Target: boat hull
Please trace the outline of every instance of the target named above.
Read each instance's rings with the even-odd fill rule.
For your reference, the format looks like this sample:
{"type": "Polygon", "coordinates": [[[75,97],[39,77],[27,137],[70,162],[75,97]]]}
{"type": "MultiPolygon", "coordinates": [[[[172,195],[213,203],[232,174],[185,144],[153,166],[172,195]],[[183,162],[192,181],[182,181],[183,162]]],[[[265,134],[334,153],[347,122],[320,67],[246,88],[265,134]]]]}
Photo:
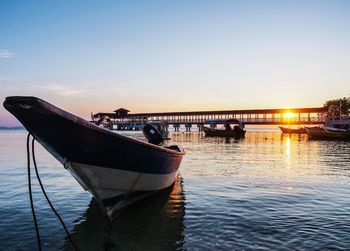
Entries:
{"type": "Polygon", "coordinates": [[[284,133],[294,133],[301,134],[305,134],[307,133],[305,129],[306,128],[300,128],[296,129],[283,127],[279,127],[283,134],[284,133]]]}
{"type": "Polygon", "coordinates": [[[105,210],[109,217],[112,217],[115,212],[137,200],[145,197],[156,191],[164,189],[172,185],[177,175],[177,171],[166,174],[154,174],[137,172],[124,170],[107,168],[99,166],[89,165],[73,162],[69,162],[67,166],[69,172],[72,174],[85,190],[89,190],[105,210]]]}
{"type": "Polygon", "coordinates": [[[340,132],[336,132],[328,131],[323,128],[319,127],[306,127],[306,130],[308,135],[310,139],[331,140],[350,140],[350,133],[340,132]]]}
{"type": "Polygon", "coordinates": [[[134,201],[139,197],[143,197],[155,191],[168,187],[175,181],[175,177],[185,152],[158,146],[130,138],[99,127],[85,120],[58,108],[40,99],[33,97],[8,97],[4,103],[4,107],[13,114],[45,149],[49,152],[68,169],[85,190],[89,190],[107,214],[111,216],[115,210],[134,201]],[[134,193],[138,191],[138,196],[128,196],[134,193]],[[118,201],[114,200],[118,196],[118,201]]]}

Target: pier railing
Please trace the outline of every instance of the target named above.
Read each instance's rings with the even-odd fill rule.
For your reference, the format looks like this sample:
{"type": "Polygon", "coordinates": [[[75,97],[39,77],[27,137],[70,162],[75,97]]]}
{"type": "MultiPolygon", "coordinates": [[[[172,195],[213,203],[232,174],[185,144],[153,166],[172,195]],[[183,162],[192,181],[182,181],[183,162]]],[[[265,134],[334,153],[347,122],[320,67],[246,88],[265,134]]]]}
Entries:
{"type": "MultiPolygon", "coordinates": [[[[316,124],[320,124],[324,123],[324,119],[322,119],[318,117],[312,117],[308,118],[296,118],[290,119],[268,118],[247,118],[239,119],[239,121],[243,122],[246,124],[267,124],[265,125],[272,124],[309,124],[307,123],[316,124]]],[[[153,121],[162,121],[168,124],[211,124],[205,119],[181,119],[169,120],[159,119],[139,120],[135,119],[137,120],[117,120],[113,121],[113,124],[137,123],[147,123],[153,121]]]]}

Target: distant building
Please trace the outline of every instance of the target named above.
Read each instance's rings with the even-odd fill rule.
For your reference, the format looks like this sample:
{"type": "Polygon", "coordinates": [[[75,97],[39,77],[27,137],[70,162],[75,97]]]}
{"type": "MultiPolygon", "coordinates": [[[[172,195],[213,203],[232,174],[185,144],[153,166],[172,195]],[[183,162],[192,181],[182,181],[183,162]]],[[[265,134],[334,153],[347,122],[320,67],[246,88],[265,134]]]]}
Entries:
{"type": "Polygon", "coordinates": [[[127,117],[127,116],[130,111],[126,109],[122,108],[120,108],[114,111],[116,115],[116,118],[122,118],[127,117]]]}

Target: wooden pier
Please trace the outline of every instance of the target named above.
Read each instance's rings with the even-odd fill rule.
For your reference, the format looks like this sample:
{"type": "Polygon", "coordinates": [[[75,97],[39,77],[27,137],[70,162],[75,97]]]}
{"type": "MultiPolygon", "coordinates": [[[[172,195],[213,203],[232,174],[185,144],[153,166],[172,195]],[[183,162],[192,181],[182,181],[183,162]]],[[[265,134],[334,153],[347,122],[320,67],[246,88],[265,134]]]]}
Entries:
{"type": "MultiPolygon", "coordinates": [[[[121,108],[111,113],[97,113],[92,116],[95,120],[106,116],[110,118],[111,122],[109,126],[110,129],[119,130],[141,130],[144,125],[152,121],[164,121],[168,126],[172,126],[177,132],[182,125],[186,128],[186,131],[190,131],[192,127],[197,127],[200,131],[204,125],[209,124],[207,120],[222,119],[228,119],[235,118],[247,125],[298,125],[305,124],[309,125],[314,124],[323,124],[328,110],[326,107],[316,107],[312,108],[270,109],[235,110],[207,111],[177,112],[164,112],[142,113],[130,113],[127,109],[121,108]]],[[[211,124],[212,127],[216,127],[216,124],[211,124]]]]}

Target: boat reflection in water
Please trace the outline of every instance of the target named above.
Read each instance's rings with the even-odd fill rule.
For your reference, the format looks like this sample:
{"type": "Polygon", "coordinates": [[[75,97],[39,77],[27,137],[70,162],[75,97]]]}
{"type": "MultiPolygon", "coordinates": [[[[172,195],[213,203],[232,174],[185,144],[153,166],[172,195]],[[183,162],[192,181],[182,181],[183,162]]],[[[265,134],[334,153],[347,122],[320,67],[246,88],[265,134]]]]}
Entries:
{"type": "MultiPolygon", "coordinates": [[[[182,179],[179,175],[173,185],[165,190],[159,191],[151,196],[140,201],[120,211],[120,213],[111,224],[101,212],[98,205],[94,199],[92,199],[88,208],[79,223],[74,228],[72,235],[80,250],[172,250],[183,249],[184,239],[184,230],[185,198],[182,187],[182,179]]],[[[72,250],[69,241],[66,239],[63,250],[72,250]]]]}

